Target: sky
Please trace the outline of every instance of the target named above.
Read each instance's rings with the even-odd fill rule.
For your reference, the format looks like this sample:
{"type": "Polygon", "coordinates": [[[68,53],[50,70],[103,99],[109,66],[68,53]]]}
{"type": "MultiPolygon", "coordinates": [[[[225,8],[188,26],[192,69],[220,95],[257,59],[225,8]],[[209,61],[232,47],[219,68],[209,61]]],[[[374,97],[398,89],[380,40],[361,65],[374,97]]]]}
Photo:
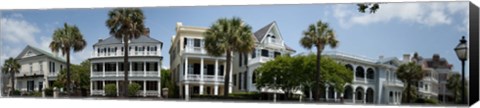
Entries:
{"type": "MultiPolygon", "coordinates": [[[[171,38],[175,33],[175,26],[177,22],[181,22],[185,25],[191,26],[208,27],[220,18],[240,17],[255,31],[274,21],[276,22],[284,39],[286,44],[294,49],[299,53],[310,51],[299,44],[302,33],[311,24],[320,20],[328,23],[335,32],[340,43],[338,47],[334,49],[328,48],[324,51],[339,51],[375,59],[381,56],[402,58],[402,54],[418,52],[423,58],[431,58],[434,54],[438,54],[453,65],[453,71],[460,71],[461,64],[453,50],[458,43],[461,36],[468,36],[468,2],[423,2],[419,3],[392,3],[380,4],[380,8],[375,14],[359,13],[355,4],[312,4],[290,5],[266,5],[232,6],[149,7],[141,8],[146,16],[145,23],[150,29],[150,36],[165,43],[161,53],[164,57],[163,67],[168,68],[170,59],[168,52],[171,45],[171,38]]],[[[101,38],[106,38],[110,35],[105,23],[108,11],[112,8],[101,8],[85,9],[53,9],[31,10],[4,10],[0,11],[1,60],[2,66],[5,59],[11,57],[16,57],[28,44],[49,51],[48,47],[54,30],[61,27],[65,23],[77,25],[89,45],[83,51],[74,53],[71,58],[73,64],[77,64],[89,58],[92,53],[93,45],[101,38]]],[[[468,77],[468,61],[466,62],[466,72],[468,77]]]]}

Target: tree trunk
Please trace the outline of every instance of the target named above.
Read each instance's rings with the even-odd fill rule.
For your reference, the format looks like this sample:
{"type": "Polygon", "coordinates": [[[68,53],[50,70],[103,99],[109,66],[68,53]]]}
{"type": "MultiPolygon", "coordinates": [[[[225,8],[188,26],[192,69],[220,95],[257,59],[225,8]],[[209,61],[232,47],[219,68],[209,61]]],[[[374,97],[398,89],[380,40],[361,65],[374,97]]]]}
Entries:
{"type": "Polygon", "coordinates": [[[230,78],[231,58],[231,54],[230,50],[227,50],[226,53],[226,63],[227,61],[226,66],[227,64],[226,69],[224,76],[225,74],[224,85],[224,97],[228,97],[229,91],[230,78]]]}
{"type": "Polygon", "coordinates": [[[13,96],[15,89],[15,81],[14,83],[15,79],[15,72],[11,71],[13,72],[10,72],[11,76],[11,87],[10,96],[13,96]]]}
{"type": "Polygon", "coordinates": [[[66,53],[67,59],[67,65],[66,63],[67,70],[66,77],[67,75],[66,88],[65,86],[67,94],[69,96],[71,96],[72,90],[71,86],[70,85],[71,80],[70,79],[70,51],[68,48],[66,53]]]}
{"type": "Polygon", "coordinates": [[[127,97],[128,95],[128,82],[129,84],[128,77],[129,73],[128,73],[130,69],[129,68],[128,58],[128,54],[130,50],[128,43],[128,37],[126,36],[123,37],[124,43],[124,75],[123,90],[123,96],[121,97],[127,97]]]}
{"type": "Polygon", "coordinates": [[[320,99],[319,93],[320,77],[320,65],[321,55],[321,51],[322,49],[320,45],[317,45],[317,59],[316,68],[317,72],[315,72],[314,77],[315,83],[314,81],[313,92],[314,100],[317,101],[321,100],[320,99]]]}

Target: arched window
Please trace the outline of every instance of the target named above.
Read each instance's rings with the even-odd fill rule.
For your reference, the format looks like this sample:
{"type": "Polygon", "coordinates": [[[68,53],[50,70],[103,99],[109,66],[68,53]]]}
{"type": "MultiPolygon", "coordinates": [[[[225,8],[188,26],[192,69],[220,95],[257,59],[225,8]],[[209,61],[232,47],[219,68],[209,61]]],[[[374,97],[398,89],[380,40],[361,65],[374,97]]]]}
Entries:
{"type": "Polygon", "coordinates": [[[359,65],[356,69],[355,77],[356,76],[357,77],[364,78],[365,76],[364,72],[365,74],[365,72],[364,68],[360,66],[359,65]]]}
{"type": "Polygon", "coordinates": [[[374,70],[372,68],[368,68],[367,71],[367,78],[370,79],[374,79],[375,75],[374,74],[374,70]]]}

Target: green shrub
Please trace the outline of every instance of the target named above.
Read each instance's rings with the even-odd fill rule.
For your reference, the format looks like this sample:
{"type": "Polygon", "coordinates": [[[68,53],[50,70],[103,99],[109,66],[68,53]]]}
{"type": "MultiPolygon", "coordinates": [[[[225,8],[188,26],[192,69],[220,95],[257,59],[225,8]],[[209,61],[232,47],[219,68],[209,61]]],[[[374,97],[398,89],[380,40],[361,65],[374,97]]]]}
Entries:
{"type": "Polygon", "coordinates": [[[438,100],[431,98],[433,99],[429,99],[419,98],[415,101],[415,103],[430,104],[437,104],[440,102],[438,100]]]}
{"type": "Polygon", "coordinates": [[[18,90],[14,90],[13,93],[14,96],[20,96],[21,94],[22,93],[18,90]]]}
{"type": "Polygon", "coordinates": [[[128,95],[131,96],[136,96],[137,92],[139,91],[141,86],[139,84],[135,83],[130,83],[128,86],[128,95]]]}
{"type": "Polygon", "coordinates": [[[42,96],[42,92],[33,92],[28,96],[41,97],[42,96]]]}
{"type": "Polygon", "coordinates": [[[117,92],[116,84],[108,84],[106,85],[105,86],[105,92],[107,96],[116,96],[117,92]]]}
{"type": "Polygon", "coordinates": [[[44,91],[46,96],[53,96],[53,88],[45,88],[44,91]]]}

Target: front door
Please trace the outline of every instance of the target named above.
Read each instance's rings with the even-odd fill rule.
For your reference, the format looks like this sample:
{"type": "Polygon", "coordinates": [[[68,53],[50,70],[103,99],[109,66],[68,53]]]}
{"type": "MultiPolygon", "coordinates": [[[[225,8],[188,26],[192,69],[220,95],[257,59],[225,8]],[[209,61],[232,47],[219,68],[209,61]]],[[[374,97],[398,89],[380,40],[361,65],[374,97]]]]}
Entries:
{"type": "Polygon", "coordinates": [[[43,82],[39,82],[38,85],[38,91],[41,91],[39,92],[43,91],[43,82]]]}

